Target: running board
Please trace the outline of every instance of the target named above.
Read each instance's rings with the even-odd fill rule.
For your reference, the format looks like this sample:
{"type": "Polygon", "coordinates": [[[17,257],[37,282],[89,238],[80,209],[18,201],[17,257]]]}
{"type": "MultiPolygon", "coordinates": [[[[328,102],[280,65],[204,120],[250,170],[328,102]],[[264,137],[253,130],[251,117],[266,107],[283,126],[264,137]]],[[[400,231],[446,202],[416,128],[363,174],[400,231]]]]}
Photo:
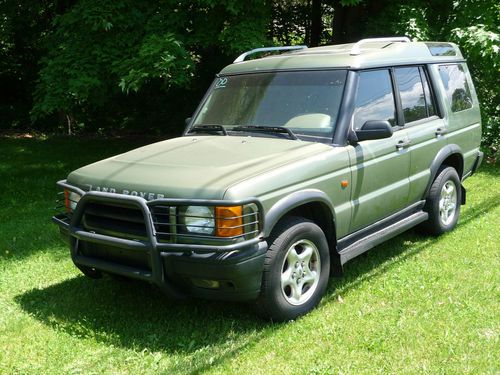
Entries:
{"type": "Polygon", "coordinates": [[[407,217],[363,238],[343,249],[339,253],[340,257],[340,261],[342,265],[359,255],[376,246],[400,234],[422,222],[426,221],[428,218],[428,213],[421,211],[419,211],[407,217]]]}

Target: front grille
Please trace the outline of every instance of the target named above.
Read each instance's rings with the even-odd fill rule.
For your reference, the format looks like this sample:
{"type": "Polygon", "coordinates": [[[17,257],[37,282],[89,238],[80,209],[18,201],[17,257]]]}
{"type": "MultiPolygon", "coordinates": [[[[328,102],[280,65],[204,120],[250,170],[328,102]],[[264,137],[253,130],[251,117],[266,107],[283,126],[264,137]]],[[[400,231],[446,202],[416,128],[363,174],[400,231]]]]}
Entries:
{"type": "Polygon", "coordinates": [[[134,207],[111,204],[95,203],[93,202],[86,205],[82,220],[82,226],[87,231],[110,236],[126,239],[130,239],[147,240],[147,234],[145,222],[143,214],[141,210],[134,207]]]}

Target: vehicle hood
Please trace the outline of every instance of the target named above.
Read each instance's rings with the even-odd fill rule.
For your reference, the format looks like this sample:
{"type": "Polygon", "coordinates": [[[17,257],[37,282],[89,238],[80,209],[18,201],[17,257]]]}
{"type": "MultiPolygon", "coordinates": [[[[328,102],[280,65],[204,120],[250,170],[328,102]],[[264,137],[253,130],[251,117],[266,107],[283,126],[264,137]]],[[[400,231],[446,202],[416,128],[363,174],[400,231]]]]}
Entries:
{"type": "Polygon", "coordinates": [[[297,140],[257,137],[223,136],[187,136],[160,142],[136,149],[83,167],[71,173],[68,177],[68,182],[85,190],[101,190],[142,196],[147,199],[153,199],[157,197],[180,198],[223,199],[226,189],[230,186],[259,174],[322,152],[330,148],[325,145],[297,140]]]}

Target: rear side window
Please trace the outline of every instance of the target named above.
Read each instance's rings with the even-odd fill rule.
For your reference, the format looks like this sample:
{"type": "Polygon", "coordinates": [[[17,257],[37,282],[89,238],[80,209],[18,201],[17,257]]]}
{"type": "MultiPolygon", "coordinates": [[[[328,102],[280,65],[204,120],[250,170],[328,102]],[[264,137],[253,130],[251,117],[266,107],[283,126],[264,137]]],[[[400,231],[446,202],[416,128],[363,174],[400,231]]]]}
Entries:
{"type": "Polygon", "coordinates": [[[420,73],[424,89],[425,95],[426,104],[428,112],[428,117],[436,115],[435,104],[435,100],[431,90],[429,84],[425,70],[421,67],[420,68],[420,73]]]}
{"type": "Polygon", "coordinates": [[[407,68],[395,68],[395,74],[396,80],[401,100],[401,104],[403,112],[405,123],[419,120],[428,117],[424,92],[420,74],[418,67],[409,67],[407,68]]]}
{"type": "Polygon", "coordinates": [[[392,126],[396,125],[396,109],[389,70],[379,70],[360,72],[356,96],[353,123],[354,130],[360,129],[366,121],[375,120],[387,120],[392,126]]]}
{"type": "Polygon", "coordinates": [[[448,65],[440,65],[439,70],[440,76],[444,86],[449,103],[450,103],[452,112],[457,112],[468,109],[472,107],[472,99],[468,83],[467,82],[465,72],[462,66],[458,64],[450,64],[448,65]]]}

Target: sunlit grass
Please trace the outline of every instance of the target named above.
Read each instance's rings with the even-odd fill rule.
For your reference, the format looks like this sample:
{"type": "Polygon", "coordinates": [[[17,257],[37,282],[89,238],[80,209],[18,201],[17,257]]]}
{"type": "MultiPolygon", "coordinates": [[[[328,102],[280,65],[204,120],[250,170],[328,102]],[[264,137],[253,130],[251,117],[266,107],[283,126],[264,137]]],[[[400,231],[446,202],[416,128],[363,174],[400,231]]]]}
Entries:
{"type": "Polygon", "coordinates": [[[410,231],[348,263],[344,279],[331,279],[326,297],[317,310],[297,321],[283,324],[270,324],[255,317],[247,305],[196,300],[182,302],[168,300],[150,285],[134,282],[120,283],[110,278],[94,281],[81,276],[71,263],[66,246],[60,241],[56,227],[50,222],[56,189],[55,182],[76,167],[131,148],[140,143],[123,140],[81,140],[58,138],[45,140],[0,139],[0,373],[35,373],[56,374],[79,373],[249,373],[253,374],[312,373],[324,374],[421,373],[438,374],[485,373],[498,374],[500,370],[500,279],[499,274],[500,182],[498,167],[484,165],[479,173],[465,182],[469,199],[456,230],[439,238],[426,237],[410,231]]]}

